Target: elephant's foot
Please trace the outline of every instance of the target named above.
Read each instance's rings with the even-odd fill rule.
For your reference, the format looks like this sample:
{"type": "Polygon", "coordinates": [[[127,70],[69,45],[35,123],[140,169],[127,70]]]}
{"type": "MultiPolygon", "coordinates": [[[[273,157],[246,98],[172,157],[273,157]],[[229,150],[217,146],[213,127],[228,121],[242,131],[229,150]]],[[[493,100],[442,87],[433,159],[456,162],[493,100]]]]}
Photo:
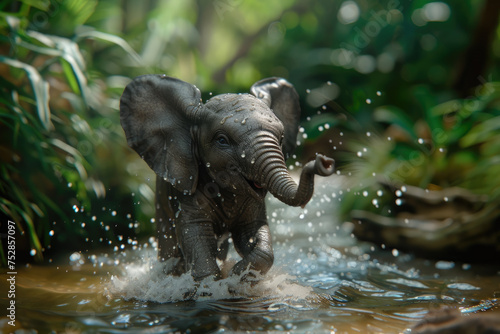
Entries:
{"type": "Polygon", "coordinates": [[[163,272],[167,275],[180,276],[186,272],[185,266],[185,262],[183,258],[174,258],[172,257],[167,259],[159,257],[159,261],[163,263],[164,265],[163,272]]]}

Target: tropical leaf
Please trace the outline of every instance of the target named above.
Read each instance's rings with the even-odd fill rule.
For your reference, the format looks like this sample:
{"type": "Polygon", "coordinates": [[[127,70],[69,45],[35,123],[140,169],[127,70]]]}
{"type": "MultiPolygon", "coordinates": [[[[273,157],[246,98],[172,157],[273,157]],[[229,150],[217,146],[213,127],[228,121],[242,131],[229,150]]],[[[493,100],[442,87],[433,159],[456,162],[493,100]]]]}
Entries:
{"type": "Polygon", "coordinates": [[[393,124],[398,126],[408,134],[411,138],[415,140],[418,138],[415,132],[414,127],[414,122],[410,120],[406,112],[394,106],[385,106],[375,109],[373,114],[374,120],[381,123],[393,124]]]}
{"type": "Polygon", "coordinates": [[[35,252],[35,254],[31,254],[36,258],[34,259],[40,262],[44,259],[43,258],[42,247],[35,228],[34,223],[31,217],[25,211],[21,211],[20,214],[24,220],[25,223],[27,227],[28,232],[27,234],[32,248],[35,252]]]}
{"type": "Polygon", "coordinates": [[[87,79],[84,73],[85,71],[85,62],[77,44],[72,40],[62,37],[44,34],[34,31],[28,31],[26,35],[49,47],[40,47],[30,43],[24,42],[19,45],[39,53],[62,58],[61,63],[67,80],[74,92],[82,96],[84,103],[87,103],[87,93],[88,89],[87,84],[87,79]]]}
{"type": "Polygon", "coordinates": [[[460,145],[465,148],[473,146],[481,143],[488,140],[497,135],[500,130],[500,116],[498,116],[484,121],[478,124],[471,129],[468,134],[463,137],[460,141],[460,145]]]}
{"type": "Polygon", "coordinates": [[[49,84],[45,81],[37,70],[32,66],[15,59],[12,59],[4,56],[0,56],[0,62],[12,67],[17,68],[24,70],[27,74],[31,84],[35,98],[37,109],[38,114],[39,118],[43,125],[46,130],[50,130],[54,128],[51,119],[51,114],[49,106],[49,84]]]}
{"type": "Polygon", "coordinates": [[[74,20],[73,25],[78,26],[84,24],[94,12],[95,8],[97,4],[97,0],[65,0],[63,4],[66,8],[65,13],[67,14],[69,13],[74,20]]]}
{"type": "Polygon", "coordinates": [[[74,93],[80,95],[81,93],[80,87],[79,83],[74,74],[72,67],[67,61],[63,60],[62,59],[61,64],[64,72],[69,85],[74,93]]]}
{"type": "Polygon", "coordinates": [[[123,49],[130,57],[134,62],[136,66],[140,66],[144,63],[140,55],[122,38],[118,36],[102,32],[96,31],[86,31],[76,35],[76,40],[87,39],[95,39],[104,41],[115,44],[123,49]]]}

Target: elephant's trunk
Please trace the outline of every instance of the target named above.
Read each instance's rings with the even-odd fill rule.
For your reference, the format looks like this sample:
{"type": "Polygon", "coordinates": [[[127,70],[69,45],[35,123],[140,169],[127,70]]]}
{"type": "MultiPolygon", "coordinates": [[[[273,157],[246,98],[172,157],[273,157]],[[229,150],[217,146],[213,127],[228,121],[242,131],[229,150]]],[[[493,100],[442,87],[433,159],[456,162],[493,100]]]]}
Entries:
{"type": "Polygon", "coordinates": [[[284,157],[281,149],[277,142],[270,136],[261,135],[255,145],[253,170],[254,180],[285,204],[292,206],[304,206],[308,203],[312,196],[314,188],[314,175],[328,176],[334,172],[334,161],[322,155],[317,155],[316,159],[307,163],[304,167],[301,174],[299,184],[292,179],[286,166],[284,157]]]}

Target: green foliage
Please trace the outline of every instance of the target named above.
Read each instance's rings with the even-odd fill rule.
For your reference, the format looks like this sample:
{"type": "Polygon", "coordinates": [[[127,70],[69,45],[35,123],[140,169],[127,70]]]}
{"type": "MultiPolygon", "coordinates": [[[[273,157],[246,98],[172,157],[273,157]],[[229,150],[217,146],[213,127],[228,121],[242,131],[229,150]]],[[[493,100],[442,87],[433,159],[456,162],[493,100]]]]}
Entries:
{"type": "Polygon", "coordinates": [[[377,121],[386,122],[390,125],[385,133],[386,138],[380,137],[375,141],[354,145],[358,151],[362,145],[367,153],[352,164],[350,169],[354,179],[363,181],[353,186],[352,192],[348,195],[344,204],[345,213],[355,208],[378,210],[383,202],[389,209],[395,205],[393,197],[377,200],[379,205],[373,206],[371,201],[377,197],[376,193],[384,187],[380,184],[387,183],[406,185],[411,185],[433,190],[456,186],[464,188],[478,194],[487,194],[491,202],[498,203],[500,199],[499,157],[500,153],[500,83],[487,83],[476,90],[477,96],[466,99],[451,100],[434,106],[425,105],[424,120],[419,123],[411,123],[403,111],[393,107],[380,107],[374,111],[377,121]],[[360,196],[364,193],[371,196],[360,196]]]}
{"type": "MultiPolygon", "coordinates": [[[[126,169],[116,167],[129,160],[116,109],[108,105],[117,106],[117,100],[124,85],[123,79],[118,88],[110,87],[106,76],[101,74],[98,68],[88,69],[86,58],[94,58],[90,52],[84,57],[78,43],[104,41],[119,46],[137,61],[137,56],[122,38],[89,30],[75,34],[73,30],[90,16],[92,7],[85,1],[68,1],[61,4],[50,17],[50,24],[71,29],[73,39],[32,30],[42,21],[29,21],[38,17],[41,9],[49,18],[45,2],[13,2],[11,6],[19,12],[2,12],[0,24],[2,44],[6,54],[0,56],[1,87],[0,94],[0,119],[1,139],[0,150],[1,172],[0,187],[2,195],[0,199],[0,212],[17,223],[17,259],[33,257],[39,262],[52,246],[78,250],[87,242],[111,244],[117,241],[116,234],[135,236],[141,229],[134,220],[151,215],[151,208],[146,205],[136,208],[128,194],[137,188],[145,174],[138,178],[129,174],[126,169]],[[97,220],[95,211],[107,207],[105,213],[97,220]],[[119,220],[127,221],[131,224],[120,223],[113,231],[108,226],[116,226],[119,220]],[[69,18],[73,24],[65,22],[69,18]],[[70,16],[62,15],[69,12],[70,16]]],[[[151,203],[152,191],[148,189],[137,195],[151,203]]],[[[142,227],[143,233],[147,235],[153,231],[149,224],[142,227]]],[[[7,218],[2,218],[2,225],[7,223],[7,218]]]]}
{"type": "Polygon", "coordinates": [[[267,76],[283,76],[294,84],[301,99],[304,134],[297,160],[306,160],[319,151],[334,157],[342,170],[345,161],[350,161],[353,175],[359,176],[351,190],[356,194],[343,200],[345,210],[372,205],[371,198],[363,196],[363,189],[377,186],[378,178],[396,180],[423,187],[460,185],[478,192],[489,192],[498,198],[498,85],[490,82],[499,75],[500,39],[497,29],[485,54],[492,60],[486,69],[471,80],[471,85],[483,85],[467,98],[460,97],[454,86],[467,49],[475,40],[474,34],[485,0],[447,1],[372,0],[332,1],[288,0],[284,1],[238,0],[135,1],[26,0],[1,2],[0,7],[0,165],[1,212],[16,221],[23,248],[36,254],[37,259],[52,246],[75,250],[90,248],[92,243],[116,245],[118,241],[152,234],[153,173],[126,145],[118,115],[119,98],[129,78],[146,73],[164,73],[198,85],[205,98],[222,92],[245,92],[255,81],[267,76]]]}

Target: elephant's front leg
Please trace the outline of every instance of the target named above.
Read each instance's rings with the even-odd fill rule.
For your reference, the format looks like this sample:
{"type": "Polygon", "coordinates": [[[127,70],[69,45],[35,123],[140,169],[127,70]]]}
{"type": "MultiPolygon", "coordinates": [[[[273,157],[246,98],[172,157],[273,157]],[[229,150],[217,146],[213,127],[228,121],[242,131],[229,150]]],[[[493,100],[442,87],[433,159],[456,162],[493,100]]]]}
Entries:
{"type": "Polygon", "coordinates": [[[188,222],[182,222],[177,236],[180,241],[181,249],[184,257],[186,269],[191,270],[191,274],[197,282],[208,276],[212,276],[216,279],[220,278],[220,270],[216,262],[217,252],[217,240],[214,231],[212,222],[208,221],[192,221],[188,222]]]}
{"type": "Polygon", "coordinates": [[[250,269],[255,270],[263,274],[267,273],[273,264],[274,258],[270,231],[266,219],[259,219],[238,226],[238,230],[232,232],[232,234],[234,245],[238,253],[242,256],[242,260],[235,264],[232,270],[232,274],[240,275],[249,267],[250,269]]]}

